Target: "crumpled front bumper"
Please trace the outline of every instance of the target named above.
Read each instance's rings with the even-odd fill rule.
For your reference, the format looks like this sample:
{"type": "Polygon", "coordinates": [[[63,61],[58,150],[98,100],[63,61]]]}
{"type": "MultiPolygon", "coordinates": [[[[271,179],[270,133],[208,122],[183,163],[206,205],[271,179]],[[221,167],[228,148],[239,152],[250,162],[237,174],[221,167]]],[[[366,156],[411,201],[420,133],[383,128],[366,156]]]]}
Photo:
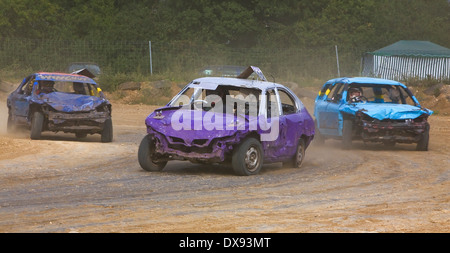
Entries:
{"type": "Polygon", "coordinates": [[[429,128],[429,124],[425,118],[417,120],[410,119],[402,120],[385,120],[381,121],[377,120],[361,120],[360,124],[361,130],[361,136],[363,141],[374,142],[380,142],[393,141],[401,143],[414,143],[419,141],[423,133],[429,128]]]}
{"type": "Polygon", "coordinates": [[[106,120],[111,118],[110,113],[106,111],[101,112],[95,111],[86,112],[68,113],[63,112],[47,111],[48,126],[48,130],[53,131],[74,132],[78,132],[97,133],[102,131],[104,123],[106,120]]]}
{"type": "Polygon", "coordinates": [[[164,135],[150,128],[148,131],[149,136],[155,143],[155,156],[156,160],[188,160],[192,162],[202,162],[215,163],[224,162],[226,159],[226,155],[230,153],[233,149],[233,145],[237,144],[243,138],[237,133],[231,136],[209,139],[195,139],[188,143],[185,139],[164,135]]]}

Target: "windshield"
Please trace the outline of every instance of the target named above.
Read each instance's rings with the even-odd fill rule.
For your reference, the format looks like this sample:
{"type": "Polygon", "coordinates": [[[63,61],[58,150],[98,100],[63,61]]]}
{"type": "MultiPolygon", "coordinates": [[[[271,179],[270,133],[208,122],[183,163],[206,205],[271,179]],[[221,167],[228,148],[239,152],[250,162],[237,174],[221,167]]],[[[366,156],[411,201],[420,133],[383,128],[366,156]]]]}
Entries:
{"type": "Polygon", "coordinates": [[[100,97],[100,90],[96,88],[93,84],[89,83],[73,82],[60,81],[42,80],[37,80],[34,85],[34,93],[37,95],[44,94],[48,94],[54,92],[61,92],[71,94],[85,95],[94,96],[100,97]]]}
{"type": "Polygon", "coordinates": [[[206,111],[214,110],[215,112],[247,114],[251,111],[256,113],[256,116],[259,112],[259,108],[261,97],[261,90],[252,88],[244,88],[232,86],[220,85],[215,89],[206,89],[201,87],[195,88],[189,87],[184,89],[181,93],[176,96],[169,106],[178,107],[183,107],[191,109],[198,109],[206,111]]]}
{"type": "Polygon", "coordinates": [[[350,85],[348,89],[347,94],[346,101],[351,102],[360,102],[379,103],[402,104],[417,105],[416,101],[413,100],[412,94],[405,89],[401,86],[395,85],[372,85],[368,84],[364,85],[358,85],[350,85]]]}

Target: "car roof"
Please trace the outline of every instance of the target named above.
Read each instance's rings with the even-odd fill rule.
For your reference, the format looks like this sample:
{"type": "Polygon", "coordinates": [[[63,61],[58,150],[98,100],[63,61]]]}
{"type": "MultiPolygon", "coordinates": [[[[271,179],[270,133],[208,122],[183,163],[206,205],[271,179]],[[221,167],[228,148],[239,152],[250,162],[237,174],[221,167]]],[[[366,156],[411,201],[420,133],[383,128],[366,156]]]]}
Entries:
{"type": "Polygon", "coordinates": [[[325,84],[336,83],[360,84],[364,84],[387,85],[397,85],[405,87],[405,85],[397,81],[387,79],[368,77],[344,77],[340,78],[337,78],[328,80],[325,84]]]}
{"type": "Polygon", "coordinates": [[[35,75],[36,80],[42,80],[61,81],[78,82],[96,84],[96,82],[92,79],[86,76],[82,75],[65,73],[53,72],[36,72],[35,75]]]}
{"type": "Polygon", "coordinates": [[[220,85],[232,86],[246,88],[254,88],[258,89],[263,90],[270,88],[280,87],[284,87],[283,85],[276,83],[264,81],[256,80],[243,79],[239,78],[221,77],[202,77],[194,80],[189,84],[189,87],[196,88],[196,87],[206,89],[216,89],[220,85]]]}

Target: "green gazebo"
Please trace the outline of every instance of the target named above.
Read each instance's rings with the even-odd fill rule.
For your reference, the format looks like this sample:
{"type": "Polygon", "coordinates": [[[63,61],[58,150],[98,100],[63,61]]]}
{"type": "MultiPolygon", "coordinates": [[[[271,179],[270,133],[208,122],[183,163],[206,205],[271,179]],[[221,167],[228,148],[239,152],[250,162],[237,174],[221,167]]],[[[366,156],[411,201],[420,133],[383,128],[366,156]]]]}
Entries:
{"type": "Polygon", "coordinates": [[[395,43],[372,52],[366,53],[363,58],[362,76],[369,76],[397,80],[404,80],[408,78],[417,78],[421,79],[428,78],[432,78],[440,80],[445,79],[450,79],[450,49],[428,41],[406,40],[402,40],[395,43]]]}

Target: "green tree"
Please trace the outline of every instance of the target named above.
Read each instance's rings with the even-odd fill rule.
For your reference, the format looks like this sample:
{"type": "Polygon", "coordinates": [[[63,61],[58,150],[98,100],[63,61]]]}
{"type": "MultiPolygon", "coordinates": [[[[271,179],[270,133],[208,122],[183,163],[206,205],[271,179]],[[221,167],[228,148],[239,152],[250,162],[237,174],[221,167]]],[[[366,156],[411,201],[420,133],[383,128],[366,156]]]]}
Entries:
{"type": "Polygon", "coordinates": [[[368,48],[375,49],[402,39],[412,39],[429,40],[450,48],[450,5],[447,0],[394,0],[251,0],[247,1],[235,0],[97,0],[1,0],[0,5],[0,38],[12,37],[19,38],[48,38],[64,40],[149,40],[163,43],[177,41],[188,41],[198,44],[219,44],[234,47],[291,47],[310,48],[327,46],[336,44],[353,48],[368,48]]]}
{"type": "Polygon", "coordinates": [[[49,0],[2,0],[0,3],[0,34],[1,38],[11,37],[30,38],[46,38],[52,29],[58,22],[60,18],[60,7],[49,0]]]}
{"type": "MultiPolygon", "coordinates": [[[[71,0],[69,1],[63,1],[59,3],[64,17],[62,21],[55,29],[55,37],[59,37],[59,39],[89,39],[102,40],[110,31],[114,29],[114,18],[117,14],[117,9],[115,8],[114,1],[102,0],[71,0]]],[[[59,0],[52,0],[56,3],[59,0]]]]}
{"type": "Polygon", "coordinates": [[[187,40],[208,43],[230,44],[241,43],[246,43],[254,37],[256,29],[256,21],[253,15],[254,12],[245,8],[240,1],[220,1],[206,0],[192,1],[172,0],[165,3],[159,7],[166,8],[165,17],[167,22],[169,19],[172,24],[167,31],[169,38],[176,40],[187,40]]]}

